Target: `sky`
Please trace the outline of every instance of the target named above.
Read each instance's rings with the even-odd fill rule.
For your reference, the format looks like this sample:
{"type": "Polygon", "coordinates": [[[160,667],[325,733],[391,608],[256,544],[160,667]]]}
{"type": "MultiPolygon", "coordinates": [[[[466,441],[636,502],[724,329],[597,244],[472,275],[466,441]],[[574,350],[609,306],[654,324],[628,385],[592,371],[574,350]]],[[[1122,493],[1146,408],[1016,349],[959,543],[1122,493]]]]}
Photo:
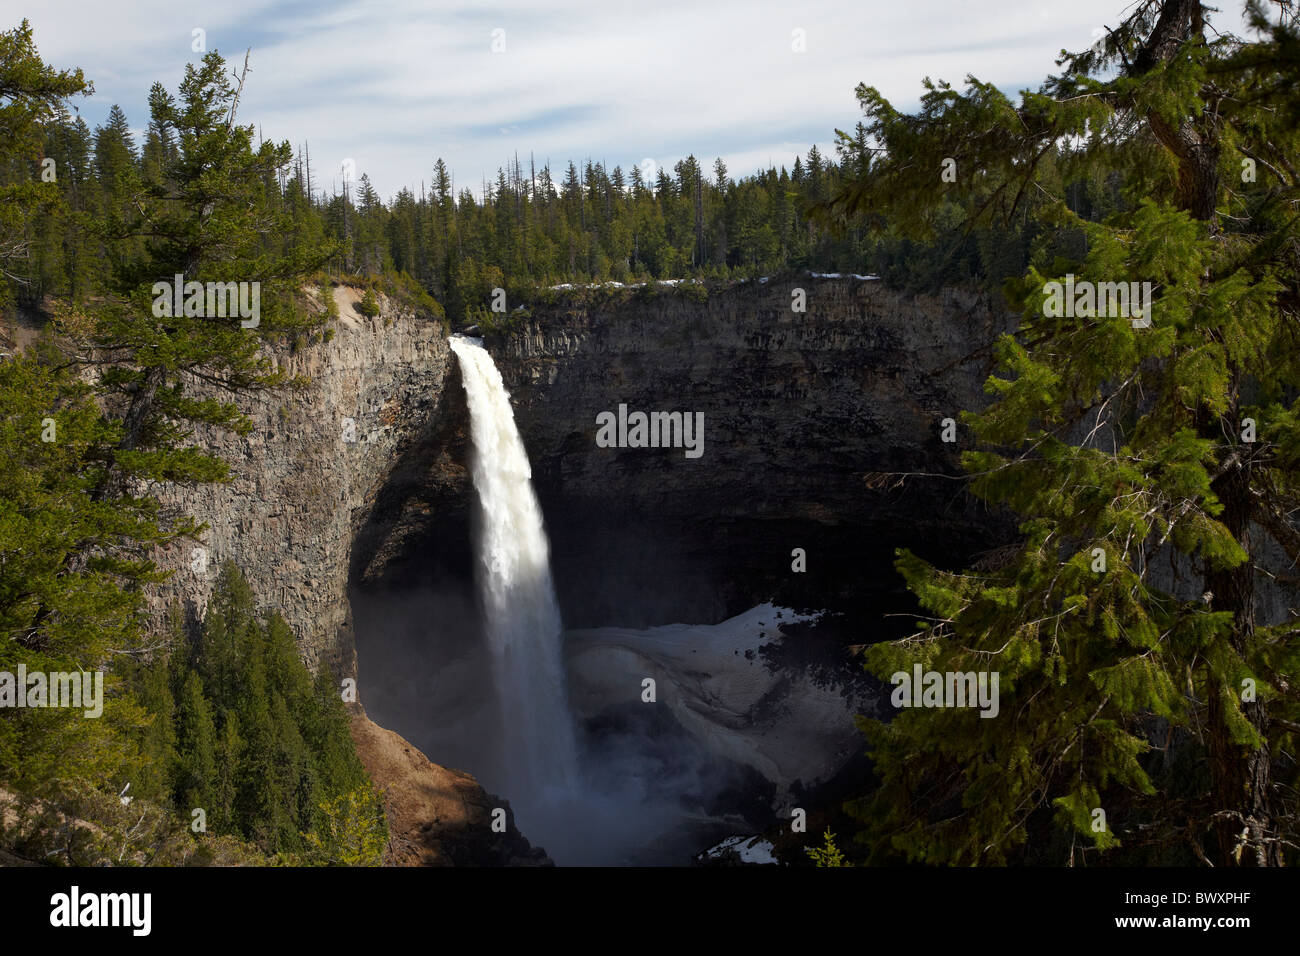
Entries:
{"type": "MultiPolygon", "coordinates": [[[[1127,0],[805,0],[662,0],[655,2],[556,0],[516,4],[402,0],[131,0],[129,7],[97,0],[41,0],[25,10],[11,0],[0,0],[0,30],[29,18],[42,59],[60,68],[81,67],[95,86],[94,96],[73,101],[92,128],[117,102],[137,131],[147,125],[147,89],[157,80],[174,92],[186,65],[201,58],[195,47],[219,50],[235,67],[253,50],[239,117],[273,140],[310,145],[314,178],[328,188],[341,188],[344,169],[367,174],[385,200],[407,185],[418,193],[438,156],[447,162],[457,185],[478,192],[517,153],[526,170],[529,154],[550,163],[557,180],[570,159],[655,170],[693,153],[708,167],[720,156],[734,178],[771,165],[787,167],[814,144],[829,154],[838,129],[851,130],[862,115],[853,92],[860,81],[876,87],[900,109],[916,108],[924,76],[960,83],[970,73],[1012,95],[1052,74],[1060,49],[1081,50],[1122,19],[1127,0]]],[[[1219,28],[1240,30],[1236,4],[1228,0],[1219,28]]]]}

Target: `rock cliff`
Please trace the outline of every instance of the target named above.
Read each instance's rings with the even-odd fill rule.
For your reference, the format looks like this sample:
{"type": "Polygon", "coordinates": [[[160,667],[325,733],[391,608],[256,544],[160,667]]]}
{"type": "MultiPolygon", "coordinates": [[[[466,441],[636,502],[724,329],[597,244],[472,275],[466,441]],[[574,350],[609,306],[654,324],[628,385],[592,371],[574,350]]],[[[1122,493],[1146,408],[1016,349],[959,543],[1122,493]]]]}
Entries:
{"type": "MultiPolygon", "coordinates": [[[[984,401],[980,387],[989,370],[987,346],[1010,322],[981,295],[955,291],[912,298],[870,281],[807,278],[717,291],[703,303],[674,290],[649,296],[624,290],[565,294],[553,304],[532,304],[528,318],[485,337],[510,391],[550,533],[560,602],[569,627],[715,622],[773,597],[805,605],[867,600],[877,588],[897,589],[892,548],[905,543],[939,558],[954,558],[989,546],[990,517],[950,481],[922,478],[872,489],[866,479],[875,472],[953,473],[960,444],[943,444],[940,421],[984,401]],[[596,416],[626,410],[702,413],[704,453],[694,460],[674,448],[598,448],[596,416]],[[808,572],[790,573],[794,548],[806,551],[808,572]],[[792,312],[792,289],[805,290],[807,312],[792,312]]],[[[374,519],[358,545],[356,581],[366,586],[411,583],[428,570],[409,567],[396,540],[436,542],[429,560],[467,567],[469,520],[464,434],[443,422],[438,448],[426,447],[381,492],[374,519]]]]}
{"type": "MultiPolygon", "coordinates": [[[[682,291],[547,294],[485,337],[511,393],[551,538],[555,575],[566,626],[637,628],[676,622],[715,623],[770,599],[791,606],[860,610],[906,600],[892,568],[893,548],[904,543],[936,558],[956,560],[996,543],[999,525],[945,479],[872,483],[873,472],[953,473],[958,447],[940,442],[940,421],[980,402],[988,345],[1009,320],[973,292],[907,297],[875,281],[806,278],[716,290],[706,301],[682,291]],[[703,455],[689,459],[682,448],[597,447],[597,415],[632,410],[703,414],[703,455]],[[791,310],[793,289],[804,289],[807,311],[791,310]],[[792,569],[795,548],[806,554],[806,572],[792,569]]],[[[525,839],[499,844],[481,820],[491,799],[470,777],[426,761],[472,765],[460,725],[484,707],[469,649],[477,641],[471,625],[432,648],[425,627],[402,628],[393,613],[403,595],[448,579],[461,585],[460,607],[473,617],[468,411],[443,328],[385,302],[377,318],[356,313],[357,291],[338,287],[333,337],[274,357],[285,370],[311,379],[304,390],[260,397],[247,406],[257,426],[248,436],[212,436],[236,474],[228,486],[163,490],[164,499],[211,524],[202,540],[162,556],[179,574],[156,596],[157,608],[177,599],[201,617],[220,562],[232,558],[245,571],[261,605],[281,610],[298,635],[305,660],[360,679],[361,699],[353,730],[372,777],[389,785],[395,862],[537,862],[525,839]],[[415,746],[370,722],[369,717],[405,735],[415,746]]],[[[773,655],[774,666],[807,667],[797,652],[773,655]]],[[[418,605],[424,621],[449,605],[418,605]]],[[[744,762],[761,767],[765,758],[756,752],[744,762]]]]}
{"type": "Polygon", "coordinates": [[[246,398],[242,404],[256,425],[246,437],[214,431],[204,436],[232,466],[233,479],[229,484],[161,490],[162,499],[210,524],[201,541],[173,549],[159,561],[179,571],[155,599],[159,608],[179,597],[195,617],[201,617],[221,562],[232,558],[244,571],[261,605],[280,610],[297,635],[305,658],[312,667],[327,659],[340,676],[355,675],[356,665],[346,588],[353,537],[369,513],[375,496],[406,448],[421,438],[438,418],[451,358],[442,326],[389,307],[377,317],[367,319],[354,309],[361,295],[353,288],[334,288],[339,314],[332,339],[271,356],[280,368],[310,381],[305,389],[246,398]]]}

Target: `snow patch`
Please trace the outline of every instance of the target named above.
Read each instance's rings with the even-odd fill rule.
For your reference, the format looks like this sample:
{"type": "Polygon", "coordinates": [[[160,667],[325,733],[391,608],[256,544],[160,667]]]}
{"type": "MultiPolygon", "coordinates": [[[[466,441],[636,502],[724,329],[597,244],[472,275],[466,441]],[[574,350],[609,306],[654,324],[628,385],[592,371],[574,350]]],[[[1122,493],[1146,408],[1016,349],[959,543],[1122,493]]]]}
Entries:
{"type": "MultiPolygon", "coordinates": [[[[604,288],[617,289],[630,288],[634,289],[644,287],[647,283],[641,282],[626,284],[613,280],[597,283],[565,283],[549,286],[550,290],[560,291],[578,289],[593,289],[604,288]]],[[[655,280],[654,284],[666,286],[676,286],[684,284],[700,284],[701,280],[697,279],[665,279],[663,280],[655,280]]]]}
{"type": "Polygon", "coordinates": [[[753,650],[781,637],[780,625],[816,622],[826,613],[825,609],[803,613],[768,602],[716,624],[708,625],[676,623],[643,629],[611,627],[578,630],[569,633],[607,643],[626,643],[655,654],[662,659],[672,659],[687,663],[690,654],[703,652],[722,655],[753,650]]]}
{"type": "Polygon", "coordinates": [[[774,848],[772,843],[758,836],[748,837],[741,835],[730,837],[704,852],[700,857],[708,859],[718,859],[733,851],[743,863],[766,865],[779,863],[773,852],[774,848]]]}
{"type": "Polygon", "coordinates": [[[871,703],[857,694],[844,695],[842,686],[833,682],[818,683],[810,671],[769,667],[760,650],[783,639],[781,626],[816,621],[827,612],[799,613],[767,602],[715,625],[672,624],[644,629],[609,627],[567,631],[565,641],[571,707],[579,720],[592,719],[611,707],[620,707],[636,699],[646,677],[655,679],[657,700],[710,756],[752,768],[777,786],[775,801],[780,803],[797,780],[807,787],[826,779],[861,750],[861,737],[853,717],[871,703]]]}

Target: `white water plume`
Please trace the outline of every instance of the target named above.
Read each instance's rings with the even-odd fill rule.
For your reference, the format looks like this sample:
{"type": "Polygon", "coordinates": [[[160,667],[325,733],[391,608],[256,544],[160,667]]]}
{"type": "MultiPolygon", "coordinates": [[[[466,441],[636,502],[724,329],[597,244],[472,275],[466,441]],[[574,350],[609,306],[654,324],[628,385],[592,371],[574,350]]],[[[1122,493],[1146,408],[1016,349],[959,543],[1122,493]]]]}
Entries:
{"type": "Polygon", "coordinates": [[[577,782],[576,744],[568,705],[561,654],[562,624],[550,571],[549,545],[538,500],[532,486],[529,460],[515,424],[509,396],[491,356],[476,340],[454,335],[449,345],[458,358],[468,402],[473,448],[472,480],[480,503],[481,518],[476,545],[479,559],[478,579],[502,719],[504,771],[509,792],[504,794],[520,807],[543,801],[546,791],[570,791],[577,782]]]}

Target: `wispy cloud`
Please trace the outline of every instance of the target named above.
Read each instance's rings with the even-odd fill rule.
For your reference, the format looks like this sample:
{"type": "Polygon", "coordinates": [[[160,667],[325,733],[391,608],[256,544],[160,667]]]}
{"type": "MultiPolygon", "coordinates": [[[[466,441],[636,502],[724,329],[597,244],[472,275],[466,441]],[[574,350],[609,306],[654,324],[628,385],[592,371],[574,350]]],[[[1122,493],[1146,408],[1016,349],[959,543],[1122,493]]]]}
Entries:
{"type": "Polygon", "coordinates": [[[545,5],[403,0],[223,0],[180,7],[171,0],[132,0],[129,12],[100,0],[47,0],[29,15],[42,56],[59,67],[81,66],[96,85],[96,97],[80,105],[89,122],[98,122],[116,101],[136,127],[145,125],[146,92],[155,79],[174,89],[193,53],[192,30],[205,30],[207,46],[238,62],[252,46],[252,68],[240,115],[273,139],[308,144],[325,186],[344,158],[351,158],[385,196],[429,178],[435,157],[443,156],[461,183],[476,185],[516,153],[561,164],[590,158],[628,167],[648,158],[668,167],[691,151],[709,163],[720,154],[735,175],[772,163],[788,165],[814,143],[829,151],[835,128],[851,128],[860,115],[853,93],[859,81],[876,86],[902,108],[915,105],[922,76],[959,82],[971,73],[1012,93],[1052,73],[1059,50],[1085,48],[1102,25],[1121,20],[1124,0],[1014,3],[1009,0],[932,0],[928,4],[851,0],[720,0],[590,4],[589,0],[553,0],[545,5]]]}

